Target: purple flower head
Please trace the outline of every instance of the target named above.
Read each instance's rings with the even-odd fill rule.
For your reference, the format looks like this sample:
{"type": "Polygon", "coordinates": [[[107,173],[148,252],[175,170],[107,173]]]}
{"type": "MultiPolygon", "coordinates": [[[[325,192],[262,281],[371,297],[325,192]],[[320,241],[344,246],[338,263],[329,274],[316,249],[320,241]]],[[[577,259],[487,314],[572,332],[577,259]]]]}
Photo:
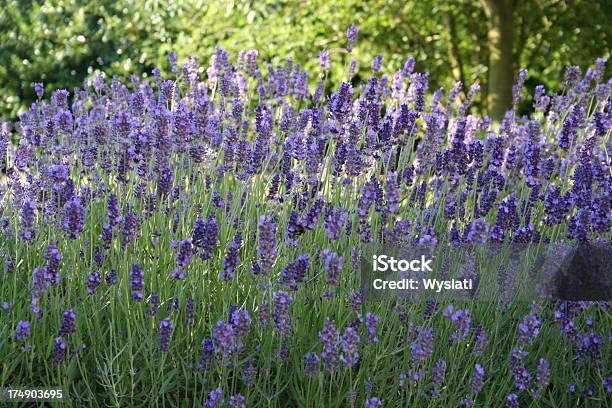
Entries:
{"type": "Polygon", "coordinates": [[[160,351],[165,353],[169,351],[170,338],[174,329],[174,324],[170,320],[170,318],[166,318],[161,321],[159,326],[160,330],[160,351]]]}
{"type": "Polygon", "coordinates": [[[381,54],[377,54],[379,55],[376,55],[372,63],[372,65],[371,67],[374,72],[379,72],[381,68],[382,62],[382,58],[383,58],[381,54]]]}
{"type": "Polygon", "coordinates": [[[62,256],[60,252],[55,244],[50,244],[47,249],[45,256],[47,263],[44,268],[44,276],[46,281],[49,286],[59,286],[61,279],[60,269],[62,256]]]}
{"type": "Polygon", "coordinates": [[[34,239],[35,235],[34,224],[36,216],[36,203],[32,200],[26,197],[23,202],[21,209],[21,221],[22,229],[21,238],[26,241],[30,241],[34,239]]]}
{"type": "Polygon", "coordinates": [[[76,313],[71,309],[64,311],[63,318],[59,331],[58,336],[62,337],[66,337],[76,332],[76,313]]]}
{"type": "Polygon", "coordinates": [[[243,342],[237,335],[233,325],[220,320],[216,324],[213,328],[213,332],[212,333],[215,346],[215,352],[221,354],[223,365],[230,365],[233,356],[237,356],[242,350],[243,346],[243,342]]]}
{"type": "Polygon", "coordinates": [[[330,373],[334,373],[339,368],[340,364],[339,348],[340,344],[340,334],[334,322],[326,317],[323,328],[319,333],[319,339],[325,349],[319,354],[324,367],[330,373]]]}
{"type": "Polygon", "coordinates": [[[347,44],[348,42],[347,50],[350,52],[353,48],[356,43],[357,38],[359,30],[358,26],[354,25],[352,25],[347,31],[347,44]]]}
{"type": "Polygon", "coordinates": [[[609,377],[602,380],[602,384],[604,387],[606,391],[606,393],[611,394],[612,392],[612,377],[609,377]]]}
{"type": "Polygon", "coordinates": [[[455,342],[459,342],[465,339],[470,331],[472,321],[469,310],[455,310],[454,305],[450,305],[444,310],[443,315],[450,319],[455,327],[455,329],[451,336],[451,340],[455,342]]]}
{"type": "Polygon", "coordinates": [[[229,400],[229,405],[233,408],[246,408],[246,404],[245,403],[246,399],[243,395],[239,394],[238,394],[231,396],[229,400]]]}
{"type": "Polygon", "coordinates": [[[53,356],[53,363],[57,364],[61,364],[65,360],[67,348],[68,348],[68,343],[61,337],[57,337],[54,339],[53,356]]]}
{"type": "Polygon", "coordinates": [[[532,344],[534,340],[538,337],[540,330],[541,322],[535,314],[530,314],[525,316],[522,321],[519,325],[519,334],[520,332],[519,342],[524,345],[528,346],[532,344]]]}
{"type": "Polygon", "coordinates": [[[87,281],[87,293],[92,296],[95,292],[101,281],[101,275],[97,272],[93,272],[88,276],[87,281]]]}
{"type": "Polygon", "coordinates": [[[329,207],[325,214],[325,228],[327,236],[331,240],[336,240],[340,239],[344,225],[345,225],[348,218],[349,213],[341,208],[337,208],[329,207]]]}
{"type": "Polygon", "coordinates": [[[518,396],[514,393],[510,393],[506,398],[506,400],[507,408],[519,408],[518,396]]]}
{"type": "Polygon", "coordinates": [[[63,228],[66,232],[69,238],[73,239],[77,239],[83,230],[84,226],[84,222],[85,210],[82,204],[80,199],[75,197],[68,202],[65,209],[64,216],[62,223],[63,228]]]}
{"type": "Polygon", "coordinates": [[[176,263],[177,267],[186,267],[190,263],[193,253],[192,238],[187,238],[180,241],[174,245],[175,247],[176,263]]]}
{"type": "Polygon", "coordinates": [[[30,323],[27,321],[19,321],[17,325],[17,326],[15,334],[15,340],[18,341],[22,341],[30,337],[31,333],[30,327],[30,323]]]}
{"type": "Polygon", "coordinates": [[[157,313],[159,307],[160,301],[158,293],[154,292],[150,294],[149,303],[150,307],[149,314],[154,317],[157,313]]]}
{"type": "Polygon", "coordinates": [[[484,382],[484,378],[485,372],[484,368],[478,364],[476,364],[475,367],[475,372],[472,380],[471,389],[471,393],[474,394],[478,394],[481,390],[483,386],[484,382]]]}
{"type": "Polygon", "coordinates": [[[330,249],[326,249],[322,251],[322,256],[324,257],[324,261],[325,269],[327,273],[327,283],[331,285],[337,286],[339,283],[340,274],[342,270],[344,262],[344,258],[331,251],[330,249]]]}
{"type": "Polygon", "coordinates": [[[343,353],[340,357],[341,362],[347,367],[353,367],[359,360],[359,353],[358,346],[360,341],[360,337],[355,329],[351,327],[347,327],[344,333],[340,339],[340,344],[342,348],[343,353]]]}
{"type": "Polygon", "coordinates": [[[377,331],[379,323],[380,323],[381,319],[380,317],[368,311],[366,314],[365,322],[367,333],[367,342],[377,342],[380,340],[376,336],[377,331]]]}
{"type": "Polygon", "coordinates": [[[365,408],[379,408],[382,406],[382,402],[379,398],[375,397],[371,397],[371,398],[365,400],[365,408]]]}
{"type": "Polygon", "coordinates": [[[33,87],[36,95],[39,99],[42,98],[42,97],[44,93],[44,84],[39,82],[33,84],[33,87]]]}
{"type": "Polygon", "coordinates": [[[194,307],[194,301],[193,297],[189,296],[187,299],[186,303],[185,312],[185,322],[187,326],[192,326],[194,322],[194,316],[195,312],[194,307]]]}
{"type": "Polygon", "coordinates": [[[219,277],[222,281],[228,281],[234,278],[235,274],[235,268],[239,265],[240,261],[239,256],[239,251],[242,247],[244,242],[242,238],[242,234],[238,231],[233,239],[228,246],[227,254],[223,262],[224,268],[222,272],[220,272],[219,277]]]}
{"type": "Polygon", "coordinates": [[[536,389],[531,392],[534,399],[539,398],[544,390],[548,385],[550,381],[550,365],[548,361],[544,358],[540,358],[538,365],[536,369],[536,378],[535,383],[536,389]]]}
{"type": "Polygon", "coordinates": [[[520,390],[527,390],[531,382],[531,374],[527,370],[524,365],[523,359],[528,354],[517,348],[513,348],[510,360],[510,368],[516,387],[520,390]]]}
{"type": "Polygon", "coordinates": [[[201,370],[208,371],[212,362],[215,350],[213,341],[209,339],[205,339],[201,341],[202,348],[200,354],[200,358],[198,368],[201,370]]]}
{"type": "Polygon", "coordinates": [[[217,408],[221,407],[224,403],[223,393],[221,387],[218,387],[218,388],[214,390],[209,393],[209,396],[206,400],[206,408],[217,408]]]}
{"type": "Polygon", "coordinates": [[[283,338],[289,337],[291,329],[291,317],[289,309],[290,305],[293,300],[293,297],[282,291],[273,292],[274,302],[274,326],[278,334],[283,338]]]}
{"type": "Polygon", "coordinates": [[[246,309],[239,309],[232,312],[230,316],[230,324],[233,326],[235,334],[240,337],[245,337],[248,333],[250,325],[252,320],[249,313],[246,309]]]}
{"type": "Polygon", "coordinates": [[[142,268],[140,264],[133,264],[130,276],[131,298],[134,300],[139,301],[143,301],[143,294],[142,292],[144,288],[144,274],[142,268]]]}
{"type": "Polygon", "coordinates": [[[110,285],[113,285],[117,283],[118,282],[117,271],[116,269],[111,269],[110,271],[106,273],[105,278],[106,283],[110,285]]]}
{"type": "Polygon", "coordinates": [[[116,194],[110,193],[108,198],[107,205],[107,214],[108,224],[112,227],[119,225],[122,219],[121,215],[121,211],[118,200],[116,194]]]}
{"type": "Polygon", "coordinates": [[[322,50],[319,54],[319,66],[327,71],[330,67],[330,55],[329,51],[325,50],[322,50]]]}
{"type": "Polygon", "coordinates": [[[298,290],[297,285],[303,282],[306,278],[310,264],[310,256],[307,254],[302,254],[297,257],[294,261],[289,263],[281,272],[281,281],[284,287],[293,291],[298,290]]]}
{"type": "Polygon", "coordinates": [[[432,378],[431,380],[433,388],[431,392],[432,397],[438,397],[440,394],[440,390],[444,381],[446,371],[447,363],[443,360],[438,360],[436,363],[432,373],[432,378]]]}
{"type": "Polygon", "coordinates": [[[139,236],[140,232],[140,222],[138,217],[130,206],[125,210],[125,215],[123,219],[123,227],[122,229],[123,241],[122,245],[124,246],[131,241],[139,236]]]}
{"type": "Polygon", "coordinates": [[[277,229],[275,221],[271,215],[264,215],[260,217],[258,226],[259,232],[259,245],[258,249],[259,263],[263,270],[267,273],[274,267],[277,256],[277,229]]]}
{"type": "Polygon", "coordinates": [[[319,366],[320,360],[317,354],[310,352],[304,356],[305,374],[311,377],[319,374],[319,366]]]}
{"type": "Polygon", "coordinates": [[[475,355],[480,356],[484,350],[486,346],[487,340],[487,335],[485,330],[481,325],[477,326],[475,331],[474,348],[473,350],[475,355]]]}
{"type": "Polygon", "coordinates": [[[434,333],[432,328],[426,329],[417,327],[417,332],[418,332],[416,340],[411,344],[411,363],[414,368],[418,367],[422,364],[429,358],[430,358],[433,352],[434,333]]]}
{"type": "Polygon", "coordinates": [[[196,219],[192,239],[193,245],[198,248],[199,254],[202,260],[211,259],[214,248],[217,243],[217,238],[219,231],[215,216],[211,213],[208,220],[204,221],[200,219],[196,219]]]}

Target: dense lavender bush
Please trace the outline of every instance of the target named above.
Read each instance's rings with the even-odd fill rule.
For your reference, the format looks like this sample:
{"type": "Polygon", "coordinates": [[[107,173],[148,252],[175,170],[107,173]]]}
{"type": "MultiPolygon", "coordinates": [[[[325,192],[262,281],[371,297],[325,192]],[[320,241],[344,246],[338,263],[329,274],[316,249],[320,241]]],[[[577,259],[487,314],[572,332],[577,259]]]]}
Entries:
{"type": "MultiPolygon", "coordinates": [[[[612,82],[604,76],[604,59],[583,74],[576,67],[569,68],[562,94],[550,94],[538,86],[531,116],[519,117],[515,111],[527,72],[523,69],[514,88],[515,106],[499,125],[470,113],[470,104],[480,87],[460,96],[461,83],[449,91],[429,89],[428,74],[415,71],[415,61],[409,57],[403,69],[389,76],[379,55],[369,71],[350,63],[344,81],[331,89],[289,60],[283,65],[262,64],[256,50],[241,52],[235,59],[219,47],[206,68],[192,57],[179,67],[174,54],[170,54],[171,76],[154,69],[150,78],[133,77],[129,83],[97,76],[72,92],[57,90],[44,100],[39,83],[35,87],[39,100],[13,124],[2,124],[2,146],[16,139],[15,149],[4,149],[0,158],[7,175],[0,186],[2,278],[0,289],[4,338],[0,345],[4,381],[23,385],[63,385],[72,405],[147,406],[150,398],[170,404],[186,398],[215,408],[227,401],[233,406],[517,406],[537,400],[557,406],[599,406],[610,400],[609,359],[611,322],[608,302],[481,303],[366,299],[360,290],[359,255],[370,241],[429,246],[498,243],[610,242],[612,176],[610,171],[609,138],[612,121],[612,82]]],[[[490,270],[492,278],[508,285],[516,279],[511,266],[490,270]]],[[[345,52],[353,53],[359,29],[350,27],[345,52]]],[[[322,74],[334,61],[334,52],[320,53],[322,74]]]]}

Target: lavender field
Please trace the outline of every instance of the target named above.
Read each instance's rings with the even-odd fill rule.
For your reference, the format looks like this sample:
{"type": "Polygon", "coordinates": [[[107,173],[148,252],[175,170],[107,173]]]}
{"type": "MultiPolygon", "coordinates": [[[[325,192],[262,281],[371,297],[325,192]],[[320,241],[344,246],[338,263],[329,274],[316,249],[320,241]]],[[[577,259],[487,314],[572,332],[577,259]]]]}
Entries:
{"type": "MultiPolygon", "coordinates": [[[[219,47],[208,65],[169,54],[170,72],[155,71],[147,77],[133,76],[129,83],[94,75],[79,89],[44,92],[43,84],[34,85],[39,100],[14,123],[3,123],[0,135],[0,165],[5,172],[0,187],[0,276],[0,385],[63,387],[66,406],[347,407],[603,407],[612,405],[611,319],[609,302],[544,300],[532,302],[502,298],[498,301],[369,299],[364,296],[359,257],[368,245],[381,242],[403,247],[502,243],[610,243],[612,180],[609,136],[612,128],[612,81],[605,74],[606,59],[599,59],[585,72],[570,66],[565,75],[563,93],[553,95],[540,85],[533,96],[523,90],[527,69],[520,70],[513,92],[514,107],[499,124],[471,113],[470,106],[480,87],[472,84],[466,97],[460,97],[461,83],[450,89],[432,89],[426,72],[417,72],[412,57],[396,72],[388,72],[381,55],[368,67],[346,64],[343,81],[330,89],[323,82],[333,58],[321,51],[319,73],[308,73],[290,60],[280,67],[259,63],[257,50],[231,55],[219,47]],[[521,100],[533,101],[534,114],[520,117],[517,107],[521,100]]],[[[484,272],[503,289],[512,282],[514,270],[492,268],[484,272]]],[[[356,46],[357,27],[351,27],[341,46],[350,54],[356,46]]]]}

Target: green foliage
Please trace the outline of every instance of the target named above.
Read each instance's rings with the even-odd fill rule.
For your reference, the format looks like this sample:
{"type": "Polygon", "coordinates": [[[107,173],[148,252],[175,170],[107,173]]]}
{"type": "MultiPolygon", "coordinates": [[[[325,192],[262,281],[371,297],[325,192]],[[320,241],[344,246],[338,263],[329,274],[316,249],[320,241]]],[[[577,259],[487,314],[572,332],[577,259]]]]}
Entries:
{"type": "MultiPolygon", "coordinates": [[[[415,56],[420,70],[429,70],[433,88],[461,80],[465,85],[477,81],[483,84],[483,101],[486,97],[487,65],[488,61],[486,17],[480,2],[442,0],[426,1],[351,0],[340,2],[318,0],[302,1],[219,1],[188,0],[177,2],[153,0],[1,0],[3,12],[0,16],[0,115],[12,119],[35,99],[31,86],[33,82],[44,82],[47,89],[65,88],[70,90],[95,70],[122,77],[135,72],[150,72],[154,66],[165,67],[167,53],[176,49],[180,61],[193,54],[206,64],[216,45],[220,45],[233,53],[245,49],[258,49],[261,59],[276,64],[288,56],[308,69],[314,79],[319,72],[317,54],[324,49],[330,50],[336,68],[346,64],[345,31],[353,22],[360,26],[359,44],[354,54],[361,67],[369,66],[373,57],[381,52],[385,57],[385,73],[400,68],[407,56],[415,56]]],[[[543,0],[517,0],[515,11],[515,70],[522,66],[529,66],[531,79],[557,89],[564,68],[572,61],[586,67],[597,57],[609,55],[610,30],[606,20],[607,2],[543,0]]],[[[342,70],[338,68],[327,77],[336,83],[341,78],[342,70]]]]}

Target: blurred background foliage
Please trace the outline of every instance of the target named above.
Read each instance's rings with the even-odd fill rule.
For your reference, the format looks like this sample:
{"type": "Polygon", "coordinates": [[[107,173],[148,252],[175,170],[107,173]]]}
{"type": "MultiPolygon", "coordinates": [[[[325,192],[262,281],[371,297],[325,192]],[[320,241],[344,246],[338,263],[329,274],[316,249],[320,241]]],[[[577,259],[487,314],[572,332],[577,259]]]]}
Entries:
{"type": "Polygon", "coordinates": [[[431,87],[448,86],[457,81],[464,82],[464,92],[474,81],[482,84],[482,92],[474,108],[498,118],[509,103],[508,96],[516,71],[523,66],[529,66],[528,87],[541,83],[553,91],[560,86],[563,70],[569,65],[590,66],[596,57],[609,57],[611,0],[429,0],[358,0],[332,1],[328,0],[174,1],[148,0],[0,0],[0,116],[12,120],[36,99],[31,84],[43,81],[47,92],[56,88],[74,89],[96,70],[124,79],[135,73],[149,73],[156,65],[167,71],[167,55],[172,49],[178,53],[179,62],[194,54],[206,66],[217,44],[236,55],[239,50],[258,49],[261,63],[283,64],[287,56],[310,71],[312,87],[321,71],[317,64],[320,50],[330,50],[332,57],[332,70],[326,79],[328,87],[337,86],[348,66],[345,32],[352,23],[361,27],[358,42],[352,56],[358,60],[361,74],[356,77],[356,82],[366,77],[374,55],[383,54],[384,72],[391,74],[402,66],[408,56],[416,57],[417,69],[430,71],[431,87]]]}

